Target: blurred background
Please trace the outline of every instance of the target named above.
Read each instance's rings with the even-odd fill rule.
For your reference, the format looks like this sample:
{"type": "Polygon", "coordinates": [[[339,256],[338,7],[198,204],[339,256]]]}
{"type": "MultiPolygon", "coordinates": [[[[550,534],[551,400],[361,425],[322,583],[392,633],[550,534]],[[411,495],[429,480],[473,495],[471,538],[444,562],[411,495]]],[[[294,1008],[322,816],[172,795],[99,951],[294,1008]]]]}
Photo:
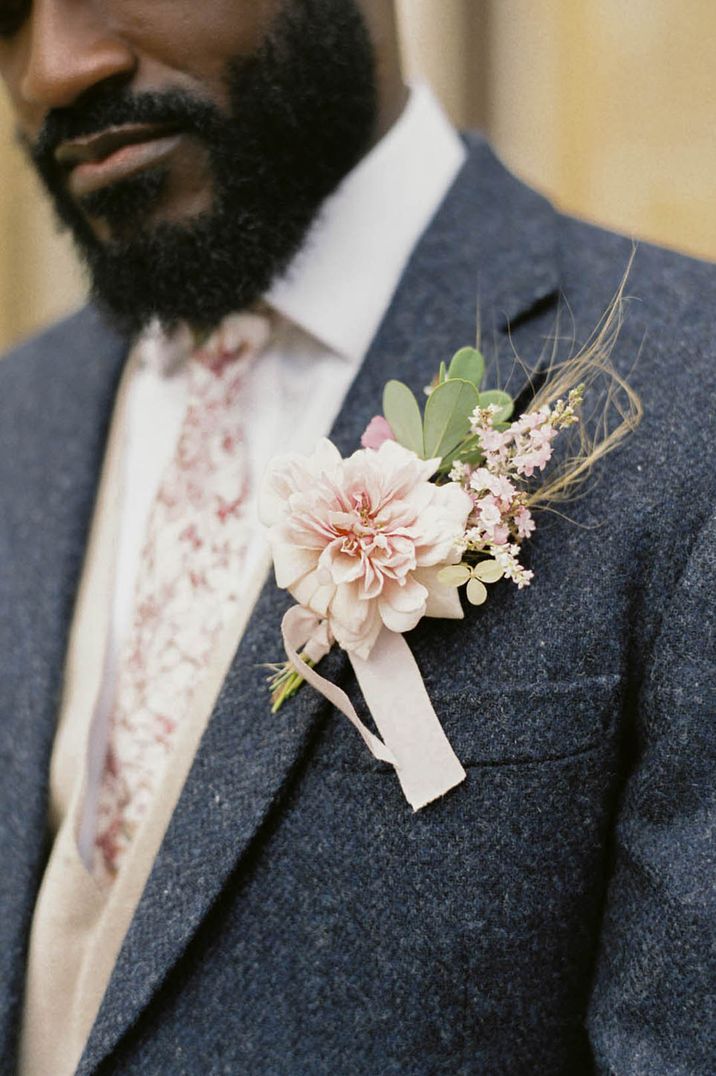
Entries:
{"type": "MultiPolygon", "coordinates": [[[[716,0],[397,0],[408,78],[427,78],[457,125],[484,129],[507,164],[528,182],[547,193],[561,208],[607,226],[709,259],[716,259],[716,0]]],[[[81,303],[84,286],[67,239],[57,235],[51,215],[14,143],[12,121],[6,101],[0,94],[0,351],[81,303]]]]}

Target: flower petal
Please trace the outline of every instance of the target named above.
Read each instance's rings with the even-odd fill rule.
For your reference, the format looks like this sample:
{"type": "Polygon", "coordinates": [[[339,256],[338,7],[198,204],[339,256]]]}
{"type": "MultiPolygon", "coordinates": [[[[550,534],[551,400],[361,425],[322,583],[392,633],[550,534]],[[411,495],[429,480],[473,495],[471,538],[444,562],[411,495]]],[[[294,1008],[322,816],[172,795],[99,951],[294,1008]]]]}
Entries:
{"type": "Polygon", "coordinates": [[[381,600],[379,603],[379,609],[380,617],[385,627],[389,630],[399,634],[407,632],[413,629],[418,623],[424,614],[424,606],[419,609],[412,612],[402,612],[397,610],[387,602],[381,600]]]}
{"type": "Polygon", "coordinates": [[[384,624],[389,630],[399,633],[408,631],[415,627],[425,613],[426,604],[429,591],[414,578],[408,578],[403,587],[391,581],[384,587],[383,594],[379,602],[379,609],[381,618],[384,624]]]}
{"type": "Polygon", "coordinates": [[[481,562],[476,565],[473,570],[473,577],[485,583],[494,583],[500,580],[504,576],[504,571],[501,565],[495,559],[490,559],[481,562]]]}
{"type": "Polygon", "coordinates": [[[275,574],[277,585],[281,588],[289,589],[300,579],[316,568],[317,560],[315,551],[306,549],[286,543],[281,543],[273,549],[275,574]]]}
{"type": "Polygon", "coordinates": [[[290,592],[298,604],[310,609],[323,618],[327,615],[328,608],[334,597],[336,590],[335,586],[322,584],[319,572],[315,571],[297,581],[290,589],[290,592]]]}
{"type": "Polygon", "coordinates": [[[467,565],[462,563],[461,564],[451,565],[439,569],[437,575],[437,579],[445,587],[455,588],[464,585],[472,576],[471,568],[467,565]]]}
{"type": "Polygon", "coordinates": [[[472,577],[467,586],[467,597],[471,604],[477,606],[484,604],[488,596],[487,590],[483,583],[478,579],[472,577]]]}
{"type": "Polygon", "coordinates": [[[377,601],[360,601],[357,584],[348,584],[338,588],[331,606],[329,617],[330,628],[340,646],[348,652],[367,658],[381,629],[382,625],[377,601]]]}
{"type": "Polygon", "coordinates": [[[443,569],[436,567],[418,569],[413,576],[428,589],[428,597],[426,603],[425,615],[432,618],[462,619],[464,615],[461,604],[458,589],[454,586],[447,586],[440,582],[440,577],[443,569]]]}
{"type": "Polygon", "coordinates": [[[331,579],[337,585],[352,582],[362,577],[363,569],[360,556],[344,554],[340,548],[342,544],[339,540],[334,542],[324,550],[320,557],[319,562],[320,567],[328,572],[331,579]]]}
{"type": "Polygon", "coordinates": [[[412,612],[423,608],[428,596],[427,588],[421,584],[414,574],[405,578],[402,584],[392,580],[387,581],[383,589],[383,599],[397,611],[402,612],[412,612]]]}
{"type": "Polygon", "coordinates": [[[363,625],[360,634],[354,634],[351,629],[341,625],[335,625],[334,634],[337,642],[347,653],[354,653],[364,660],[367,660],[374,645],[383,627],[383,623],[378,611],[377,603],[372,603],[368,606],[369,615],[363,625]]]}

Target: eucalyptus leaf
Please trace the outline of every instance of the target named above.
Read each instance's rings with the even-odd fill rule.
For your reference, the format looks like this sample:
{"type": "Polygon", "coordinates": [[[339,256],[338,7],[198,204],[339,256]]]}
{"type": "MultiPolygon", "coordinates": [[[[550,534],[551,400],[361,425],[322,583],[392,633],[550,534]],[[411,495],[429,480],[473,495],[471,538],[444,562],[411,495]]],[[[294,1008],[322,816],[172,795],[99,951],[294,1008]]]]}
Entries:
{"type": "Polygon", "coordinates": [[[451,361],[447,375],[448,379],[464,379],[475,385],[478,389],[483,379],[485,370],[485,362],[483,356],[477,349],[470,347],[464,347],[457,352],[451,361]]]}
{"type": "Polygon", "coordinates": [[[447,378],[448,374],[447,369],[445,362],[441,362],[440,365],[438,379],[438,384],[443,384],[447,378]]]}
{"type": "Polygon", "coordinates": [[[404,383],[391,379],[385,386],[383,397],[383,413],[399,444],[413,451],[422,458],[424,454],[422,417],[417,399],[410,389],[404,383]]]}
{"type": "Polygon", "coordinates": [[[493,421],[493,425],[508,421],[513,414],[514,406],[514,402],[512,398],[509,394],[501,390],[490,390],[479,394],[479,406],[483,410],[492,405],[497,405],[500,409],[494,416],[493,421]]]}
{"type": "Polygon", "coordinates": [[[448,380],[433,391],[428,399],[425,409],[424,426],[424,447],[426,459],[442,458],[450,453],[466,438],[470,431],[470,416],[478,405],[479,395],[473,383],[462,380],[448,380]]]}
{"type": "Polygon", "coordinates": [[[476,465],[483,462],[484,455],[480,447],[479,439],[475,436],[470,436],[462,441],[451,452],[444,456],[439,471],[441,473],[449,473],[454,462],[459,459],[462,462],[472,465],[476,465]]]}

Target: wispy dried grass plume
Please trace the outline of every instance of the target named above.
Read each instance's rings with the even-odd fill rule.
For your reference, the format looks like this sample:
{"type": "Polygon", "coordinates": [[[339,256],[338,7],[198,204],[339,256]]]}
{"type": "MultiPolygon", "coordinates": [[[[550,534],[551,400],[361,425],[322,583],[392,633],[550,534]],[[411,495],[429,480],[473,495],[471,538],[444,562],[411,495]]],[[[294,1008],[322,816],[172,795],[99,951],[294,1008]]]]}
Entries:
{"type": "MultiPolygon", "coordinates": [[[[638,426],[643,416],[643,407],[639,396],[613,364],[611,357],[623,323],[626,298],[625,290],[634,255],[633,253],[616,293],[588,341],[577,353],[565,360],[550,360],[543,385],[535,395],[528,410],[533,412],[567,398],[572,391],[584,385],[585,406],[592,409],[583,413],[581,422],[576,426],[570,452],[561,461],[555,460],[550,479],[528,496],[527,505],[531,508],[543,508],[573,500],[590,477],[597,462],[617,448],[638,426]]],[[[556,335],[553,341],[553,356],[557,347],[556,335]]]]}

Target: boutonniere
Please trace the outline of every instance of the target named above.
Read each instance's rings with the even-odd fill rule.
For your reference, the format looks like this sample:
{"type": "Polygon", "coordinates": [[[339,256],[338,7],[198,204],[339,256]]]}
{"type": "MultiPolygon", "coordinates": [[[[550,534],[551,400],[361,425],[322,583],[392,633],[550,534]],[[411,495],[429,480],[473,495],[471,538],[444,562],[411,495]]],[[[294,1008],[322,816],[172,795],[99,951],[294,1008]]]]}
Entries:
{"type": "Polygon", "coordinates": [[[375,416],[364,433],[361,448],[345,459],[328,439],[322,439],[311,456],[285,455],[271,463],[261,489],[260,516],[268,528],[277,585],[288,590],[297,604],[286,613],[281,626],[286,659],[270,676],[274,713],[307,681],[348,718],[374,756],[393,765],[407,800],[416,811],[460,783],[466,774],[445,735],[404,635],[426,617],[462,619],[461,590],[470,604],[481,606],[500,579],[527,588],[534,575],[519,562],[522,543],[535,531],[534,506],[561,494],[638,421],[638,401],[630,394],[631,410],[600,445],[582,445],[547,487],[542,475],[552,459],[557,437],[578,422],[587,382],[574,380],[582,374],[608,371],[607,359],[594,349],[561,368],[525,414],[514,416],[514,401],[505,391],[483,391],[484,359],[477,349],[464,348],[438,370],[423,409],[409,387],[393,379],[384,387],[382,415],[375,416]],[[315,667],[334,644],[346,651],[380,736],[367,729],[345,692],[319,674],[315,667]]]}

